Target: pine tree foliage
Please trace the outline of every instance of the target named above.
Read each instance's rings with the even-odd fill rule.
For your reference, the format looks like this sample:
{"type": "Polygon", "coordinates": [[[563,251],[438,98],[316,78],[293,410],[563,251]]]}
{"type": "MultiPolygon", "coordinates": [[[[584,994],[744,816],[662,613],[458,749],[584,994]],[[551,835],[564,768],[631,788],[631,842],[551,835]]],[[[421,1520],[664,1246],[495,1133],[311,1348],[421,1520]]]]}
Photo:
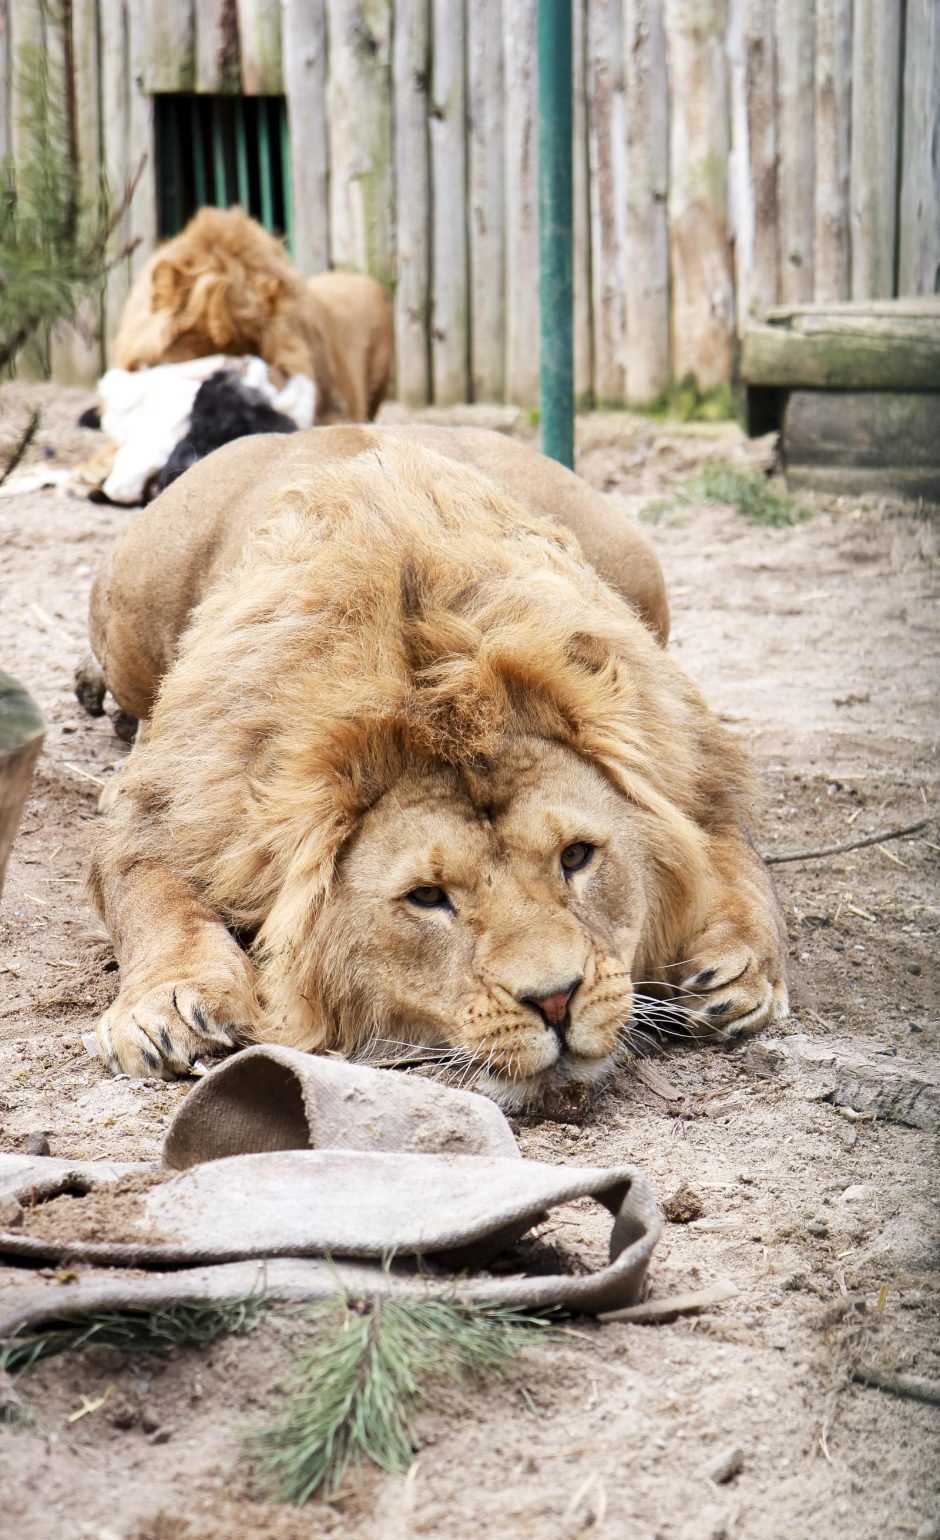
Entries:
{"type": "MultiPolygon", "coordinates": [[[[48,47],[23,46],[17,62],[24,112],[20,125],[22,142],[29,146],[29,154],[17,168],[9,156],[0,165],[0,369],[32,338],[58,321],[72,318],[82,297],[99,289],[108,270],[132,249],[127,245],[109,256],[110,242],[128,206],[142,168],[113,208],[104,179],[91,206],[81,200],[68,93],[54,87],[48,47]]],[[[61,24],[44,7],[46,28],[61,24]]]]}

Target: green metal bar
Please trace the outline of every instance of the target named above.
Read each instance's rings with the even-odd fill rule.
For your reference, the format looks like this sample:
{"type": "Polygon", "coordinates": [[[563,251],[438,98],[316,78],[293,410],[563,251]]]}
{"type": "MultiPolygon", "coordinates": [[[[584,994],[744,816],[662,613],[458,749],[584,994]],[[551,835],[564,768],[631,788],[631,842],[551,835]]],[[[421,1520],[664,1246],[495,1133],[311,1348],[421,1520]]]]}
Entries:
{"type": "Polygon", "coordinates": [[[261,200],[261,221],[265,229],[273,232],[273,207],[271,145],[268,115],[268,102],[266,98],[258,98],[259,154],[259,169],[261,200]]]}
{"type": "Polygon", "coordinates": [[[249,180],[244,97],[237,97],[235,103],[235,122],[238,199],[239,203],[246,213],[249,212],[249,180]]]}
{"type": "Polygon", "coordinates": [[[540,268],[540,397],[542,446],[544,453],[572,468],[574,455],[573,310],[572,25],[570,0],[538,0],[539,230],[540,268]]]}
{"type": "Polygon", "coordinates": [[[226,171],[224,138],[220,98],[214,98],[212,105],[213,153],[215,206],[225,208],[228,203],[228,193],[226,171]]]}
{"type": "Polygon", "coordinates": [[[194,96],[191,100],[191,115],[193,135],[195,193],[197,209],[206,205],[205,149],[199,98],[194,96]]]}
{"type": "Polygon", "coordinates": [[[290,254],[294,255],[294,239],[290,132],[286,100],[280,100],[279,105],[281,157],[282,187],[286,247],[290,254]]]}

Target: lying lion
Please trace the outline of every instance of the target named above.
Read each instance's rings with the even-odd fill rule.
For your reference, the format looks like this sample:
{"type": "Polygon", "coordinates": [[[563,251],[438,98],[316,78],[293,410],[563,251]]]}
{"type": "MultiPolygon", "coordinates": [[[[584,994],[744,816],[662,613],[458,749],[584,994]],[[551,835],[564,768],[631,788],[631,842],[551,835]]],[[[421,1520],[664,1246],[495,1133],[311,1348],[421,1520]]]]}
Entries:
{"type": "Polygon", "coordinates": [[[305,373],[315,381],[318,422],[372,420],[385,396],[392,364],[393,340],[391,313],[381,286],[369,276],[328,272],[306,280],[291,263],[281,243],[238,207],[225,210],[205,207],[190,220],[181,234],[159,248],[140,271],[128,296],[114,348],[116,366],[127,371],[216,354],[235,356],[253,353],[288,376],[305,373]]]}
{"type": "Polygon", "coordinates": [[[639,536],[576,476],[524,446],[483,430],[334,428],[234,442],[199,463],[142,513],[113,551],[92,593],[91,639],[119,705],[150,725],[132,754],[96,843],[91,886],[122,966],[120,994],[97,1028],[101,1054],[112,1068],[134,1074],[182,1074],[201,1053],[246,1040],[274,1040],[312,1050],[362,1051],[377,1042],[441,1048],[466,1081],[514,1109],[574,1083],[600,1080],[619,1059],[628,1023],[664,994],[683,1005],[695,1030],[745,1032],[787,1012],[781,924],[766,872],[743,832],[748,779],[744,756],[661,645],[669,623],[658,564],[639,536]]]}

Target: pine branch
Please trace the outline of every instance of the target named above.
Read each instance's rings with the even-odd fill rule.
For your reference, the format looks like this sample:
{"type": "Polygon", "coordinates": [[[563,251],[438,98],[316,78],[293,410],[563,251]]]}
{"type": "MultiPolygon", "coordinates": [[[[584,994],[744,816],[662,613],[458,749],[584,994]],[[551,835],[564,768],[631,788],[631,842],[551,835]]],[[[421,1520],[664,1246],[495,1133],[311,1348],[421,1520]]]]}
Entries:
{"type": "Polygon", "coordinates": [[[297,1386],[277,1421],[249,1436],[248,1443],[260,1467],[263,1482],[272,1498],[301,1505],[318,1492],[335,1495],[350,1467],[366,1458],[389,1473],[406,1470],[416,1447],[414,1419],[432,1377],[452,1381],[499,1370],[531,1340],[533,1330],[549,1328],[550,1321],[501,1306],[461,1305],[442,1300],[401,1298],[364,1303],[340,1294],[311,1308],[309,1316],[316,1343],[297,1365],[297,1386]]]}

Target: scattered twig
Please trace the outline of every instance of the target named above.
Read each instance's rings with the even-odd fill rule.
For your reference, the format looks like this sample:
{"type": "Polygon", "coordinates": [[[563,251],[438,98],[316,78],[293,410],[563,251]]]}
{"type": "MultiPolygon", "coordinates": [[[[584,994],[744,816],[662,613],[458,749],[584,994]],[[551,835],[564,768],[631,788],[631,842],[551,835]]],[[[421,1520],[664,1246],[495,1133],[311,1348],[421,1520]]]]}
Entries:
{"type": "Polygon", "coordinates": [[[876,1388],[901,1397],[922,1401],[940,1406],[940,1383],[921,1376],[896,1374],[860,1365],[852,1374],[853,1381],[872,1388],[876,1388]]]}
{"type": "Polygon", "coordinates": [[[0,485],[2,485],[16,469],[35,435],[41,421],[41,413],[38,406],[34,406],[26,424],[8,457],[5,465],[0,473],[0,485]]]}
{"type": "Polygon", "coordinates": [[[614,1311],[602,1313],[598,1318],[602,1322],[628,1321],[666,1323],[681,1315],[693,1313],[732,1298],[738,1293],[737,1287],[729,1280],[721,1280],[703,1289],[666,1298],[648,1300],[642,1303],[614,1311]]]}
{"type": "Polygon", "coordinates": [[[790,851],[764,853],[763,857],[765,864],[774,864],[827,857],[881,843],[915,833],[927,826],[932,820],[927,817],[912,824],[899,828],[882,830],[865,837],[831,846],[790,851]]]}

